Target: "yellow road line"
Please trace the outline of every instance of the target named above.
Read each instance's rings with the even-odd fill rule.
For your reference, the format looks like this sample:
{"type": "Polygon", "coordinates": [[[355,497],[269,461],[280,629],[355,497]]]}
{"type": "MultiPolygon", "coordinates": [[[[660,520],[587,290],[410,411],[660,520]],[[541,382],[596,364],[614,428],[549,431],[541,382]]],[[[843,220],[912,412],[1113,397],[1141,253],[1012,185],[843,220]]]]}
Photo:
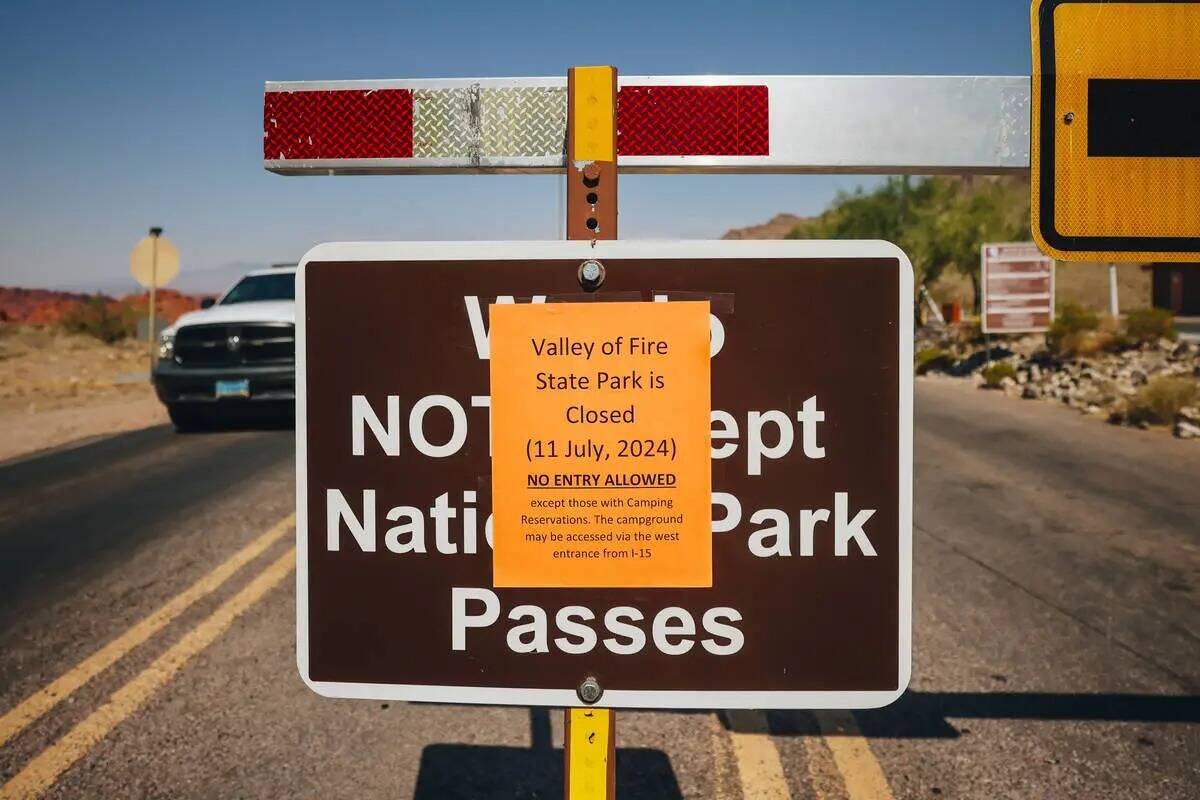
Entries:
{"type": "Polygon", "coordinates": [[[791,796],[778,750],[770,735],[765,712],[736,710],[726,712],[730,725],[729,734],[736,763],[743,797],[749,800],[790,800],[791,796]]]}
{"type": "Polygon", "coordinates": [[[295,565],[295,550],[294,546],[259,574],[247,585],[186,634],[145,669],[114,693],[107,702],[25,766],[23,770],[0,788],[0,800],[28,800],[39,796],[56,781],[59,776],[97,744],[114,728],[136,711],[184,665],[214,641],[243,613],[260,600],[292,571],[295,565]]]}
{"type": "Polygon", "coordinates": [[[0,746],[50,710],[77,689],[166,626],[196,602],[210,594],[240,569],[259,555],[288,532],[294,522],[294,513],[289,515],[169,601],[74,667],[0,717],[0,746]]]}
{"type": "Polygon", "coordinates": [[[824,740],[843,779],[848,797],[852,800],[894,800],[894,796],[878,761],[873,754],[868,742],[862,735],[851,712],[839,710],[814,712],[816,719],[824,740]]]}

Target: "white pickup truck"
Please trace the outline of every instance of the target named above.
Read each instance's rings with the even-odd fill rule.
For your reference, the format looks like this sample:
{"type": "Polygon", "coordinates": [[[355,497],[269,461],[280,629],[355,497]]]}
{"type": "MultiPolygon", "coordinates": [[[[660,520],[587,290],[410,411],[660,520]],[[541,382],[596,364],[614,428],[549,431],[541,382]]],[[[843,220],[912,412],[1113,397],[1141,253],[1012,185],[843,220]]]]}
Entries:
{"type": "Polygon", "coordinates": [[[166,406],[172,421],[178,430],[200,429],[218,421],[223,413],[235,405],[274,403],[290,411],[295,399],[295,267],[251,271],[216,300],[206,299],[199,310],[184,314],[161,334],[159,353],[152,374],[157,396],[166,406]]]}

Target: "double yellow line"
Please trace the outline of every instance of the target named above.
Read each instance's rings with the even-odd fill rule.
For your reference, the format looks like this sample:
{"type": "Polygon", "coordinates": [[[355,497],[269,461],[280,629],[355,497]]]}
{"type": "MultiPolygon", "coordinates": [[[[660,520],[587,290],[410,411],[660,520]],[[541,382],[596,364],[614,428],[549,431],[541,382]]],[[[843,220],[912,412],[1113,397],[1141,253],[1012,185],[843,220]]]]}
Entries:
{"type": "MultiPolygon", "coordinates": [[[[805,736],[804,740],[809,769],[810,788],[817,800],[825,800],[829,795],[823,790],[821,777],[815,761],[830,759],[841,783],[831,794],[851,800],[895,800],[881,766],[858,727],[851,711],[814,711],[820,737],[805,736]]],[[[732,726],[728,732],[742,797],[758,800],[791,800],[792,796],[778,749],[770,734],[765,713],[760,711],[727,711],[732,726]]]]}
{"type": "MultiPolygon", "coordinates": [[[[59,776],[141,706],[190,659],[218,638],[238,617],[257,602],[295,568],[294,546],[264,569],[245,586],[111,696],[108,701],[28,763],[22,771],[0,787],[0,800],[37,797],[53,784],[59,776]]],[[[6,743],[82,686],[172,622],[195,603],[213,593],[232,576],[293,530],[294,515],[289,515],[176,596],[86,659],[0,717],[0,745],[6,743]]]]}

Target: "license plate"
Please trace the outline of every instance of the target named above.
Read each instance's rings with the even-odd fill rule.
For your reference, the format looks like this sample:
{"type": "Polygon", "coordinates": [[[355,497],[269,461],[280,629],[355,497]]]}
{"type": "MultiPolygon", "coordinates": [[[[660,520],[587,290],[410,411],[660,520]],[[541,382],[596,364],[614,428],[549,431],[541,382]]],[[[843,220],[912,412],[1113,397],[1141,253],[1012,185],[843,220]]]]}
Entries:
{"type": "Polygon", "coordinates": [[[216,381],[215,386],[215,397],[220,398],[235,397],[248,398],[250,395],[248,380],[233,380],[231,381],[216,381]]]}

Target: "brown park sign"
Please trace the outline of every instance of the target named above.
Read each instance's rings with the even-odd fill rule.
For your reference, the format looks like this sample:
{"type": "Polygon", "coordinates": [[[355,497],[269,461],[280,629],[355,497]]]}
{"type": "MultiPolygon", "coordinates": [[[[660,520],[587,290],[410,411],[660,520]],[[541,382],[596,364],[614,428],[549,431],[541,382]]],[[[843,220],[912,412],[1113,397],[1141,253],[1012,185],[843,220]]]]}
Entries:
{"type": "Polygon", "coordinates": [[[592,676],[604,690],[598,706],[670,708],[875,707],[895,700],[909,683],[911,646],[912,270],[902,251],[884,242],[571,242],[326,244],[309,252],[297,273],[298,665],[306,684],[326,696],[466,703],[578,706],[576,687],[592,676]],[[595,293],[580,290],[579,269],[588,258],[602,263],[607,277],[595,293]],[[708,364],[696,359],[695,309],[708,313],[708,364]],[[501,582],[493,574],[493,545],[517,557],[501,582]],[[698,527],[696,497],[711,490],[711,520],[698,527]],[[678,314],[655,314],[659,303],[689,305],[678,314]],[[711,471],[696,471],[696,454],[706,452],[711,471]],[[493,520],[493,485],[506,487],[493,520]],[[563,304],[562,314],[531,308],[563,304]],[[654,570],[629,565],[650,558],[654,570]]]}

